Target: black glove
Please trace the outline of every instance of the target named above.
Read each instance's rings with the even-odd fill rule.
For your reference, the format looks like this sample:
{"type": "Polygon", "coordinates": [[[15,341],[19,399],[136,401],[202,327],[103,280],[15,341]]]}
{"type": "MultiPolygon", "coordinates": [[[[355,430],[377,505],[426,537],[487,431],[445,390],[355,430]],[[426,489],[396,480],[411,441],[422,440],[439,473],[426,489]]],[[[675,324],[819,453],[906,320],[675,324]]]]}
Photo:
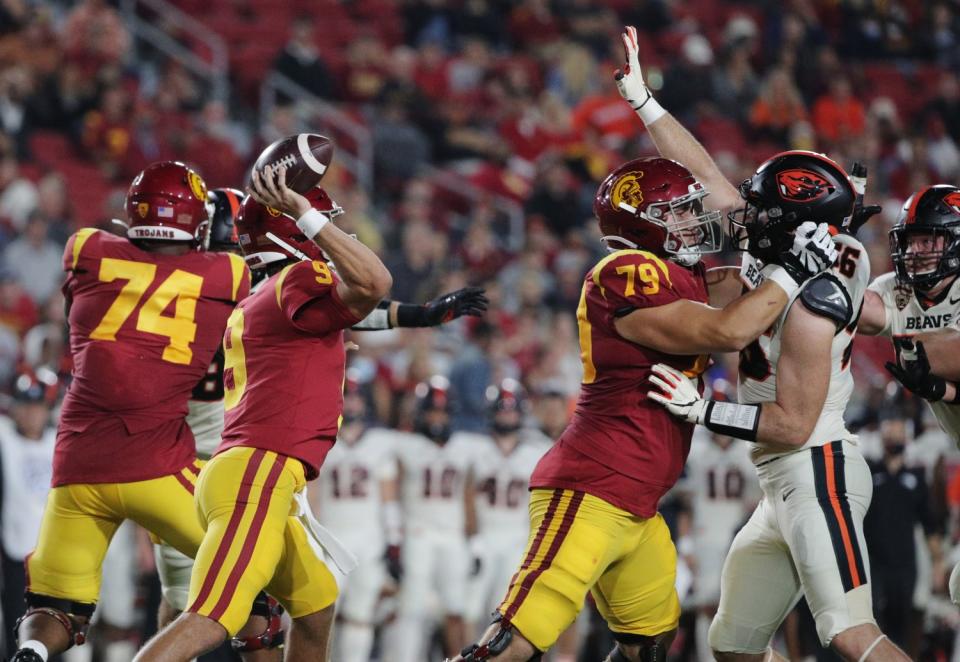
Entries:
{"type": "Polygon", "coordinates": [[[403,569],[401,555],[401,549],[399,545],[388,545],[385,551],[384,556],[387,572],[394,581],[400,583],[403,573],[403,569]]]}
{"type": "Polygon", "coordinates": [[[930,374],[930,366],[922,342],[918,341],[914,343],[911,339],[899,339],[897,343],[898,363],[887,362],[885,366],[889,373],[909,391],[922,398],[931,402],[936,402],[943,399],[946,389],[946,379],[930,374]]]}
{"type": "Polygon", "coordinates": [[[485,295],[484,287],[468,287],[441,296],[428,302],[424,305],[429,326],[434,326],[449,322],[463,315],[481,316],[486,312],[489,302],[485,295]]]}
{"type": "Polygon", "coordinates": [[[880,212],[882,208],[878,205],[863,206],[867,180],[867,166],[859,162],[854,162],[850,171],[850,180],[854,187],[856,194],[854,209],[849,222],[844,229],[844,233],[855,236],[860,228],[873,216],[880,212]]]}
{"type": "Polygon", "coordinates": [[[863,206],[858,203],[855,207],[849,223],[846,230],[847,234],[855,236],[861,227],[872,217],[882,211],[881,205],[873,205],[863,206]]]}

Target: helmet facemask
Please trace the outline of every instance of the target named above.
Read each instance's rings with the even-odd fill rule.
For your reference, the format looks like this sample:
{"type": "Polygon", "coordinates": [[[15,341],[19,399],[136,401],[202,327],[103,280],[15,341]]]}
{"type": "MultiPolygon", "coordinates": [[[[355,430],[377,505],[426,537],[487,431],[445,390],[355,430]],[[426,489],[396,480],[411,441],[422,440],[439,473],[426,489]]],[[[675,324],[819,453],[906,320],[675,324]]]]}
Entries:
{"type": "Polygon", "coordinates": [[[729,212],[727,216],[729,221],[731,238],[734,248],[748,253],[766,263],[774,261],[779,254],[789,246],[788,239],[799,224],[794,213],[784,214],[780,207],[763,208],[746,196],[750,186],[750,180],[745,180],[740,187],[740,191],[745,200],[743,207],[729,212]]]}
{"type": "MultiPolygon", "coordinates": [[[[666,201],[649,203],[643,211],[639,211],[623,202],[619,203],[621,208],[636,214],[641,218],[662,228],[665,232],[663,250],[672,260],[684,266],[692,266],[700,261],[703,255],[721,251],[723,246],[723,236],[720,224],[721,212],[717,210],[704,211],[703,199],[709,194],[698,181],[689,186],[687,194],[666,201]]],[[[629,243],[620,237],[610,236],[603,238],[629,243]]]]}
{"type": "Polygon", "coordinates": [[[897,280],[900,284],[912,287],[922,291],[928,291],[936,287],[943,280],[960,273],[960,225],[953,224],[942,227],[911,227],[907,225],[895,226],[889,233],[892,260],[894,264],[897,280]]]}

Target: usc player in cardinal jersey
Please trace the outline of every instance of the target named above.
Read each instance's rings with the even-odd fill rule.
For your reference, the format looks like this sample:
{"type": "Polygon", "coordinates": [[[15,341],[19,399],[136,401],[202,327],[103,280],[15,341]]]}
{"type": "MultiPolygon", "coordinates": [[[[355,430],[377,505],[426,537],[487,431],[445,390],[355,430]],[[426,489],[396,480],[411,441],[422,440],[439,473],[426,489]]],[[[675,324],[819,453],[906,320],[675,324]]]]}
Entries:
{"type": "Polygon", "coordinates": [[[799,228],[792,246],[780,255],[780,265],[766,266],[767,282],[721,309],[708,307],[708,279],[700,255],[721,249],[720,214],[703,210],[704,188],[681,164],[660,157],[632,160],[613,171],[599,187],[593,207],[610,252],[586,275],[577,312],[584,375],[578,405],[569,426],[537,466],[531,478],[530,529],[527,550],[481,643],[465,649],[457,660],[472,662],[489,659],[516,662],[538,659],[573,621],[589,590],[618,643],[608,660],[664,660],[678,623],[680,607],[674,586],[676,555],[666,524],[657,511],[658,501],[677,480],[689,450],[693,426],[670,416],[645,394],[652,365],[662,361],[695,378],[706,369],[710,352],[739,350],[760,335],[780,313],[799,283],[827,268],[836,257],[826,228],[809,223],[799,228]]]}
{"type": "Polygon", "coordinates": [[[253,175],[253,195],[245,200],[237,220],[239,242],[248,264],[270,274],[231,314],[224,337],[225,426],[221,445],[199,477],[196,501],[205,532],[191,578],[188,609],[141,651],[136,660],[189,660],[236,634],[247,618],[253,598],[263,589],[281,602],[293,620],[285,651],[285,659],[326,660],[337,585],[326,559],[348,572],[353,559],[310,516],[304,490],[306,481],[315,478],[336,437],[341,415],[345,357],[343,332],[373,311],[392,285],[391,275],[371,250],[336,227],[316,206],[330,203],[322,189],[311,190],[312,201],[286,187],[284,168],[253,175]]]}
{"type": "Polygon", "coordinates": [[[248,295],[251,273],[239,256],[200,252],[208,227],[205,184],[196,172],[176,161],[151,164],[134,179],[126,198],[127,238],[122,238],[94,229],[81,229],[69,239],[64,254],[65,286],[74,372],[60,415],[50,491],[36,548],[28,559],[27,611],[18,628],[20,648],[12,657],[19,662],[37,662],[82,642],[99,595],[102,562],[113,535],[124,519],[130,519],[192,557],[204,535],[192,503],[197,472],[193,438],[185,419],[189,394],[209,365],[235,303],[248,295]]]}

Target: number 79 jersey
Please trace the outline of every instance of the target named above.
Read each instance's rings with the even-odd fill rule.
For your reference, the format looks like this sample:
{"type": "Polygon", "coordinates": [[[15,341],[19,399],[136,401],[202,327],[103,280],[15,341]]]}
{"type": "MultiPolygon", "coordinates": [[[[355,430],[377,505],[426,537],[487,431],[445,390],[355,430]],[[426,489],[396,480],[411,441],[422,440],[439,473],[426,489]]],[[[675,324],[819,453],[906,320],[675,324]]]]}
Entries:
{"type": "MultiPolygon", "coordinates": [[[[838,325],[831,347],[831,370],[828,390],[822,411],[810,437],[800,449],[823,445],[833,441],[853,438],[843,422],[843,415],[853,388],[853,379],[850,369],[852,345],[870,274],[869,256],[861,243],[850,235],[838,235],[833,237],[840,255],[832,269],[808,281],[795,293],[782,313],[764,334],[741,352],[739,370],[739,400],[743,403],[754,404],[773,401],[777,398],[777,363],[780,357],[782,332],[790,310],[798,299],[810,312],[829,318],[838,325]]],[[[744,254],[744,267],[741,273],[747,287],[756,287],[763,281],[749,254],[744,254]]],[[[755,464],[786,453],[773,452],[761,445],[755,445],[752,454],[755,464]]]]}
{"type": "Polygon", "coordinates": [[[205,373],[218,346],[232,309],[250,291],[250,273],[240,256],[197,252],[174,255],[144,251],[128,240],[96,229],[81,229],[66,244],[63,266],[68,275],[63,290],[69,304],[70,346],[74,361],[73,378],[61,411],[53,483],[138,481],[180,470],[194,455],[193,439],[184,421],[191,391],[205,373]],[[115,417],[123,424],[105,436],[102,427],[115,417]]]}

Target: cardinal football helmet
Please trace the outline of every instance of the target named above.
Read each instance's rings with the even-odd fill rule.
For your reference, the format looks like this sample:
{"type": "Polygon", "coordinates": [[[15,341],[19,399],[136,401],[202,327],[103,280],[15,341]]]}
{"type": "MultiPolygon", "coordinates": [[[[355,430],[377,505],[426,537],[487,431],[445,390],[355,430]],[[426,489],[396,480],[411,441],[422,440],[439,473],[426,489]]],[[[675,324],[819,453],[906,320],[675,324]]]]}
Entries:
{"type": "Polygon", "coordinates": [[[165,161],[151,164],[133,179],[125,200],[127,237],[131,239],[168,241],[196,243],[200,247],[205,244],[209,223],[207,207],[207,186],[196,171],[180,162],[165,161]]]}
{"type": "MultiPolygon", "coordinates": [[[[261,269],[272,263],[292,259],[325,261],[326,258],[319,246],[303,234],[292,217],[278,210],[259,203],[251,196],[247,196],[242,203],[236,221],[236,229],[240,248],[250,269],[261,269]]],[[[317,210],[324,214],[331,220],[343,213],[343,209],[333,201],[323,189],[317,187],[310,190],[305,196],[317,210]]]]}
{"type": "Polygon", "coordinates": [[[889,233],[892,258],[898,283],[924,290],[932,288],[944,279],[960,273],[960,188],[948,185],[937,185],[925,188],[911,196],[905,203],[894,226],[889,233]]]}
{"type": "Polygon", "coordinates": [[[609,174],[600,185],[595,196],[593,208],[606,242],[614,242],[628,248],[640,248],[674,260],[689,267],[699,261],[702,255],[719,251],[722,247],[721,215],[719,211],[704,211],[703,200],[709,193],[687,168],[669,159],[652,157],[632,160],[622,165],[609,174]]]}
{"type": "Polygon", "coordinates": [[[852,216],[856,199],[856,193],[849,177],[842,167],[827,157],[814,152],[797,150],[779,153],[761,164],[753,175],[739,186],[739,192],[745,202],[743,208],[729,213],[732,235],[736,246],[766,263],[772,263],[792,246],[794,230],[803,222],[826,223],[839,230],[852,216]]]}

